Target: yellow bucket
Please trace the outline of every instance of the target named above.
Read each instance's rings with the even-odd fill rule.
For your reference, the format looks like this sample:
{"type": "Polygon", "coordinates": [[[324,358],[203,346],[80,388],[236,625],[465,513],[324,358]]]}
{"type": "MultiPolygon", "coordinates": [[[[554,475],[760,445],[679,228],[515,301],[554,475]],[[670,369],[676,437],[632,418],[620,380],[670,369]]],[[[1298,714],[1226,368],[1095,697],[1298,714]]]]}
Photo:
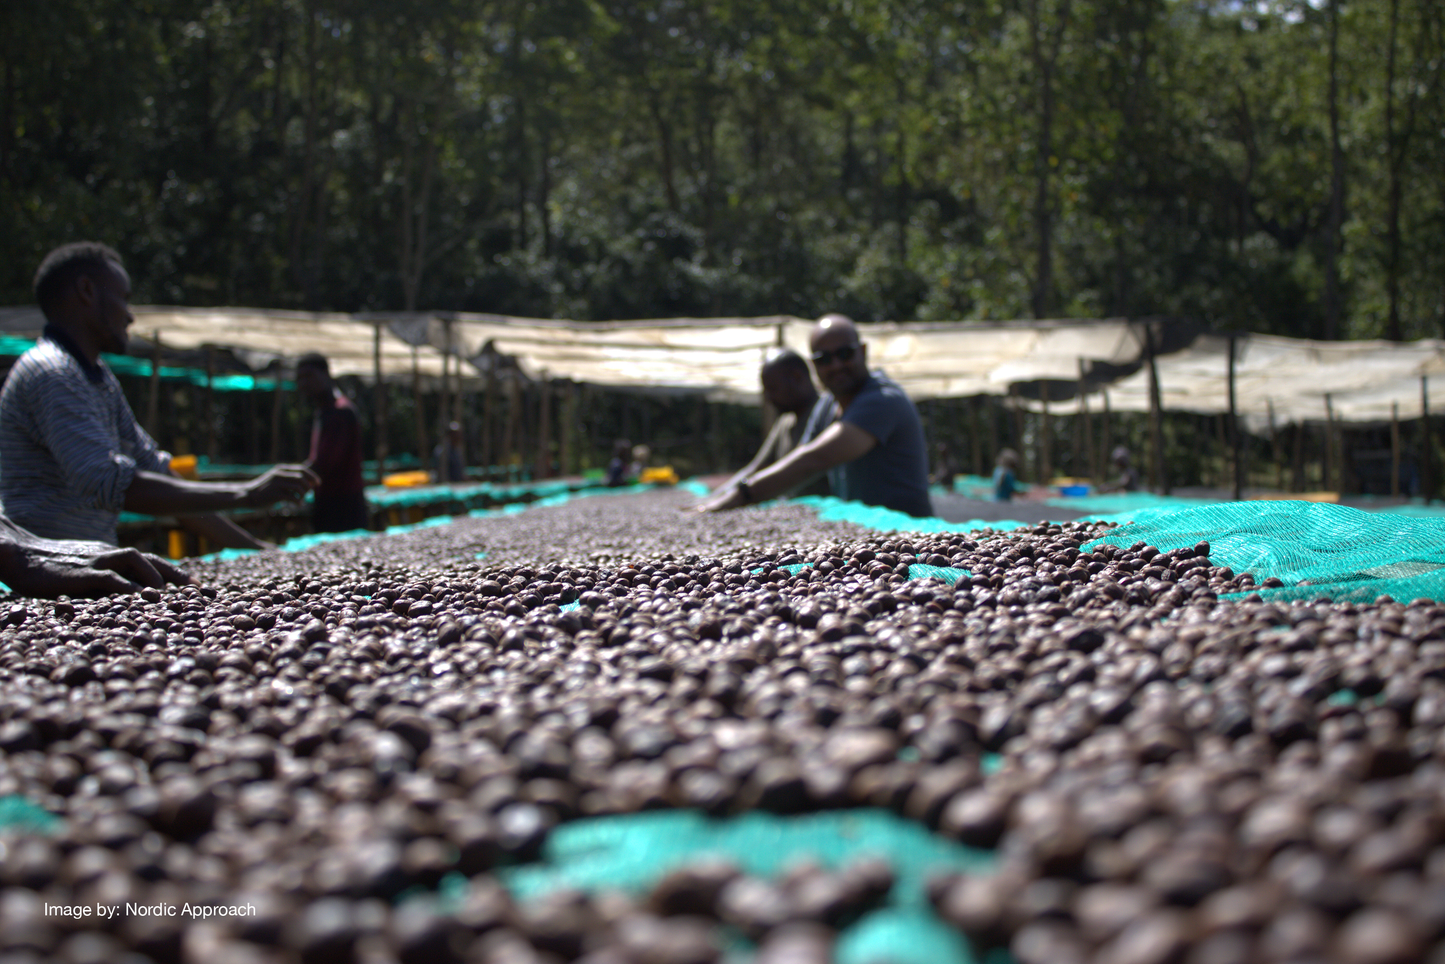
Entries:
{"type": "Polygon", "coordinates": [[[428,484],[431,480],[431,473],[423,470],[412,471],[389,474],[383,478],[383,484],[390,488],[398,488],[413,487],[428,484]]]}
{"type": "Polygon", "coordinates": [[[639,482],[643,484],[656,484],[673,485],[679,481],[679,477],[671,466],[656,468],[644,468],[640,475],[639,482]]]}
{"type": "Polygon", "coordinates": [[[197,456],[193,454],[173,456],[170,461],[170,467],[173,473],[184,479],[197,480],[198,476],[197,468],[198,462],[197,456]]]}

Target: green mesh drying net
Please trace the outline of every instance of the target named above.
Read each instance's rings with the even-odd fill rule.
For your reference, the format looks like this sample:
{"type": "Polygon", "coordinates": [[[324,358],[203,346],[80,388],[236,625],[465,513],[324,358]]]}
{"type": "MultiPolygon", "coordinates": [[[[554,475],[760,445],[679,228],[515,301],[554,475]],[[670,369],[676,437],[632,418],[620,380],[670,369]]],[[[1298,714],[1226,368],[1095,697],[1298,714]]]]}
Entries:
{"type": "Polygon", "coordinates": [[[998,520],[988,521],[977,519],[955,523],[935,517],[919,518],[897,511],[853,501],[846,501],[830,496],[805,496],[790,500],[795,504],[814,507],[820,520],[846,522],[880,532],[914,532],[923,533],[966,532],[987,528],[996,531],[1006,531],[1033,525],[1019,520],[998,520]]]}
{"type": "Polygon", "coordinates": [[[1252,501],[1213,504],[1172,511],[1151,510],[1083,547],[1086,551],[1103,542],[1127,546],[1141,541],[1165,551],[1209,542],[1211,562],[1254,575],[1258,583],[1272,576],[1284,582],[1284,587],[1257,590],[1266,600],[1323,599],[1368,604],[1383,595],[1406,602],[1418,599],[1445,600],[1445,519],[1366,512],[1334,504],[1293,501],[1252,501]]]}
{"type": "Polygon", "coordinates": [[[975,960],[964,938],[932,914],[924,890],[929,877],[951,871],[984,872],[993,865],[994,855],[931,834],[926,828],[883,809],[860,809],[789,816],[756,811],[729,818],[712,818],[693,810],[659,811],[583,819],[562,825],[549,835],[541,862],[500,870],[501,881],[520,899],[532,899],[562,887],[586,891],[619,890],[641,895],[673,869],[707,858],[724,858],[752,876],[775,877],[806,860],[832,870],[871,856],[888,860],[898,880],[885,906],[866,915],[841,933],[834,955],[839,964],[968,964],[975,960]]]}
{"type": "Polygon", "coordinates": [[[61,824],[61,820],[37,804],[20,795],[9,795],[0,798],[0,833],[48,833],[59,828],[61,824]]]}

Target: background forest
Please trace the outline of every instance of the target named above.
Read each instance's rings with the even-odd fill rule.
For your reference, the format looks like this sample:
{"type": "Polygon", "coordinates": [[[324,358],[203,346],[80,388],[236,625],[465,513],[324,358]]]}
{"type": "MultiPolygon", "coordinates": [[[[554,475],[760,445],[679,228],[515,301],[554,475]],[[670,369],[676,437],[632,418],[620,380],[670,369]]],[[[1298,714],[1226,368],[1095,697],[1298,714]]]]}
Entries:
{"type": "Polygon", "coordinates": [[[590,319],[850,312],[861,321],[1182,314],[1225,328],[1324,338],[1445,336],[1445,5],[1436,0],[560,0],[11,0],[0,6],[0,304],[28,304],[31,272],[48,247],[84,236],[109,241],[128,258],[140,302],[345,310],[451,309],[590,319]]]}

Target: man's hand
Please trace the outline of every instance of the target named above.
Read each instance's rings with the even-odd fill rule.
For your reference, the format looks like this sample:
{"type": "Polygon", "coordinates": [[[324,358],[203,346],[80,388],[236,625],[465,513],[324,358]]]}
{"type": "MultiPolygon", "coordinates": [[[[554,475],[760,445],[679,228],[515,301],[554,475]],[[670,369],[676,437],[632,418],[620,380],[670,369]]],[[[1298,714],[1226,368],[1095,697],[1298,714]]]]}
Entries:
{"type": "Polygon", "coordinates": [[[97,542],[42,539],[0,516],[0,579],[19,594],[52,598],[57,596],[96,597],[117,593],[132,593],[144,588],[160,588],[168,583],[185,585],[192,582],[190,576],[168,561],[132,548],[121,549],[97,542]]]}
{"type": "Polygon", "coordinates": [[[247,505],[256,507],[265,506],[283,500],[299,500],[320,482],[319,476],[305,465],[278,465],[245,485],[244,500],[247,505]]]}

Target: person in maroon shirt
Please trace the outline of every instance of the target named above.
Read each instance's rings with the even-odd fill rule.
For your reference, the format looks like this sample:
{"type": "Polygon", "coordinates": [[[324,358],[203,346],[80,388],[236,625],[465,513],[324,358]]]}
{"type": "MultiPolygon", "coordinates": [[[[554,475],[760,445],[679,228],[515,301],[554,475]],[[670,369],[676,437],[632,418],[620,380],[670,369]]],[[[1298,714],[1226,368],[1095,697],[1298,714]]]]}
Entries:
{"type": "Polygon", "coordinates": [[[339,532],[367,528],[369,519],[362,474],[362,443],[359,419],[351,402],[337,388],[330,375],[327,358],[314,352],[301,357],[297,363],[296,382],[298,391],[318,408],[313,425],[310,457],[305,464],[321,478],[314,492],[313,525],[315,532],[339,532]]]}

